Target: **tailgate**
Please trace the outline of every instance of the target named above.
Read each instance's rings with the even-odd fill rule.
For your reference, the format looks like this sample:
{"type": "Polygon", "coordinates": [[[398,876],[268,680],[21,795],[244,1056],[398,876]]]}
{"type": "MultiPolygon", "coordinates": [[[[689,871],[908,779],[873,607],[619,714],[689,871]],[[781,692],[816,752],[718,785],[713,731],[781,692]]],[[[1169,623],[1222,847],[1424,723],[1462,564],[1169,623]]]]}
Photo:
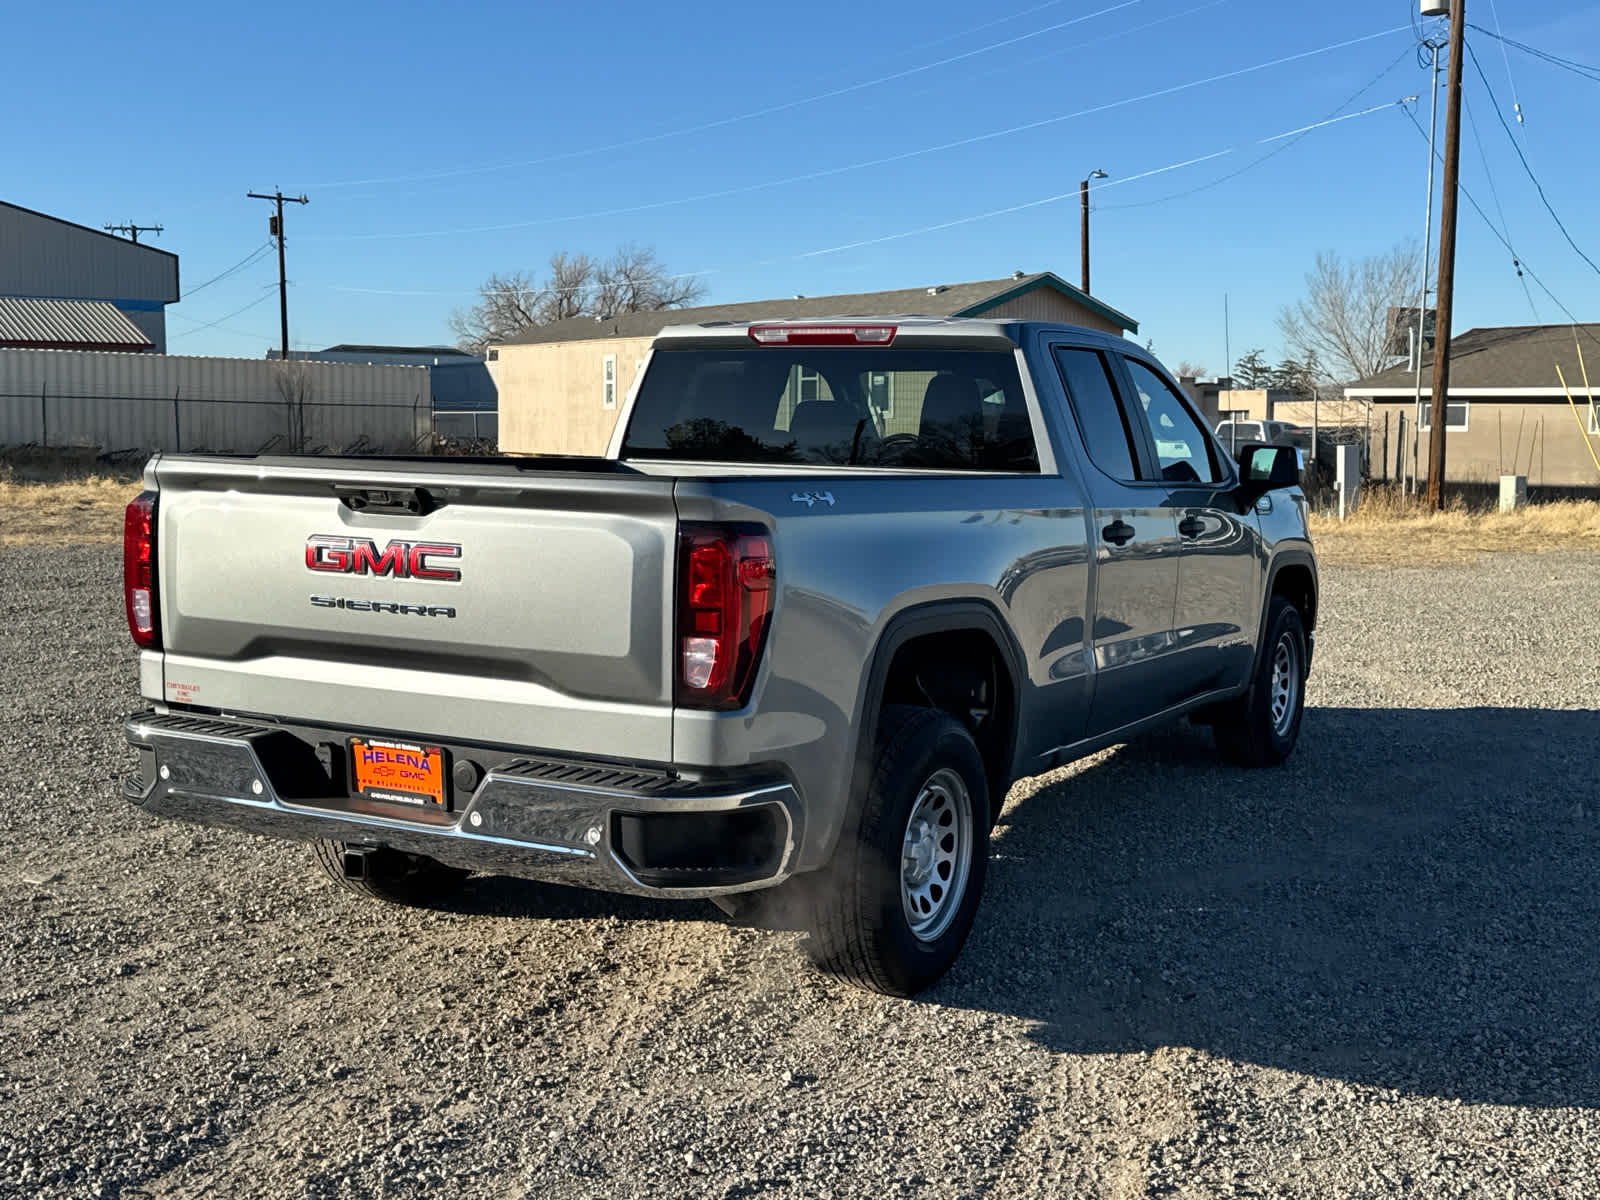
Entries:
{"type": "Polygon", "coordinates": [[[670,630],[676,523],[672,481],[612,470],[547,472],[491,463],[421,464],[360,460],[233,460],[179,457],[155,463],[159,492],[158,553],[165,699],[223,711],[260,714],[339,726],[606,756],[665,761],[671,758],[670,630]]]}

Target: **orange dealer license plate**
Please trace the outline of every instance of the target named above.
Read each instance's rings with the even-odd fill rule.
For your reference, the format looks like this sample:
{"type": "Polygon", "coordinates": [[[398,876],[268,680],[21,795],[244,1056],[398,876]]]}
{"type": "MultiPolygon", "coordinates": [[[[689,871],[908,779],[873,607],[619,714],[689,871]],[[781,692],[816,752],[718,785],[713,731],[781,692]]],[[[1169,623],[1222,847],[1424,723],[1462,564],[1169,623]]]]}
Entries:
{"type": "Polygon", "coordinates": [[[349,742],[352,759],[352,791],[367,799],[442,809],[445,805],[445,756],[442,748],[403,743],[351,738],[349,742]]]}

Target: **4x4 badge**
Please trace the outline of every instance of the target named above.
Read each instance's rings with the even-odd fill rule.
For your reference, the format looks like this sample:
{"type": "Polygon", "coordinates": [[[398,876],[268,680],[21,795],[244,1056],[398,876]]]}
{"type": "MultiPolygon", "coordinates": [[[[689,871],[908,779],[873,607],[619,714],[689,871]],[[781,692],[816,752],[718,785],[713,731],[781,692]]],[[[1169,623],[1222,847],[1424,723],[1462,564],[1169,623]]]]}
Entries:
{"type": "Polygon", "coordinates": [[[835,504],[835,499],[830,491],[823,492],[795,492],[790,495],[791,502],[806,504],[808,508],[819,502],[823,502],[831,507],[835,504]]]}

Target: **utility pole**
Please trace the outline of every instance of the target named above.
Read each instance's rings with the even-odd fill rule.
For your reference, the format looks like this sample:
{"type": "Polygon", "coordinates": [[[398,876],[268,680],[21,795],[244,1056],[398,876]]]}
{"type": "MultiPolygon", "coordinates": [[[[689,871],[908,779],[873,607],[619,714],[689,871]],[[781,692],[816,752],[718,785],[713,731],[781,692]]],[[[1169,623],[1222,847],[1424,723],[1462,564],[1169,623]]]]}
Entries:
{"type": "Polygon", "coordinates": [[[109,233],[123,233],[128,234],[132,242],[138,244],[140,232],[153,232],[159,235],[163,230],[163,226],[159,225],[144,226],[131,223],[124,225],[117,225],[107,224],[102,228],[109,233]]]}
{"type": "Polygon", "coordinates": [[[1408,496],[1418,491],[1417,447],[1421,422],[1423,359],[1431,261],[1435,155],[1440,66],[1439,53],[1447,43],[1431,36],[1422,43],[1431,54],[1430,114],[1426,203],[1421,275],[1422,279],[1415,332],[1414,361],[1415,387],[1411,452],[1409,456],[1409,479],[1402,480],[1402,490],[1408,496]]]}
{"type": "Polygon", "coordinates": [[[1460,125],[1465,25],[1465,0],[1451,0],[1450,37],[1440,234],[1440,263],[1438,272],[1436,330],[1430,412],[1430,451],[1426,506],[1435,510],[1443,510],[1444,503],[1451,331],[1459,182],[1460,125]]]}
{"type": "Polygon", "coordinates": [[[1089,196],[1089,180],[1108,178],[1107,173],[1097,168],[1085,179],[1080,182],[1081,234],[1081,289],[1087,296],[1090,292],[1089,196]]]}
{"type": "Polygon", "coordinates": [[[278,189],[272,194],[247,193],[248,198],[256,198],[275,202],[276,208],[275,214],[269,218],[269,235],[275,238],[277,243],[279,278],[281,337],[281,358],[286,361],[289,357],[289,343],[286,289],[283,206],[285,202],[307,204],[308,200],[303,194],[297,197],[287,197],[278,189]]]}

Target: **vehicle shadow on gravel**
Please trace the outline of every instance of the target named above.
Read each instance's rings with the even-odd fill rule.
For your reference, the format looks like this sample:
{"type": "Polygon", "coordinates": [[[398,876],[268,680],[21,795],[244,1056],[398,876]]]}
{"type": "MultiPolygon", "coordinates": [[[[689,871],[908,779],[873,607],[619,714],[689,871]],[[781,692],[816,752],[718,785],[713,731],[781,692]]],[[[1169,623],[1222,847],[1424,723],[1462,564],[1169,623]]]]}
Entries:
{"type": "Polygon", "coordinates": [[[610,918],[652,921],[705,921],[722,919],[722,915],[708,902],[704,904],[626,895],[497,875],[477,875],[468,880],[461,892],[447,901],[436,904],[434,908],[463,915],[562,920],[586,920],[610,918]]]}
{"type": "Polygon", "coordinates": [[[1600,712],[1496,708],[1440,710],[1317,708],[1308,710],[1296,755],[1282,770],[1246,771],[1218,765],[1207,730],[1185,727],[1131,744],[1016,803],[1003,814],[979,923],[957,968],[928,998],[1033,1019],[1036,1038],[1054,1050],[1077,1053],[1123,1052],[1180,1046],[1297,1072],[1473,1102],[1600,1107],[1600,790],[1600,712]]]}

